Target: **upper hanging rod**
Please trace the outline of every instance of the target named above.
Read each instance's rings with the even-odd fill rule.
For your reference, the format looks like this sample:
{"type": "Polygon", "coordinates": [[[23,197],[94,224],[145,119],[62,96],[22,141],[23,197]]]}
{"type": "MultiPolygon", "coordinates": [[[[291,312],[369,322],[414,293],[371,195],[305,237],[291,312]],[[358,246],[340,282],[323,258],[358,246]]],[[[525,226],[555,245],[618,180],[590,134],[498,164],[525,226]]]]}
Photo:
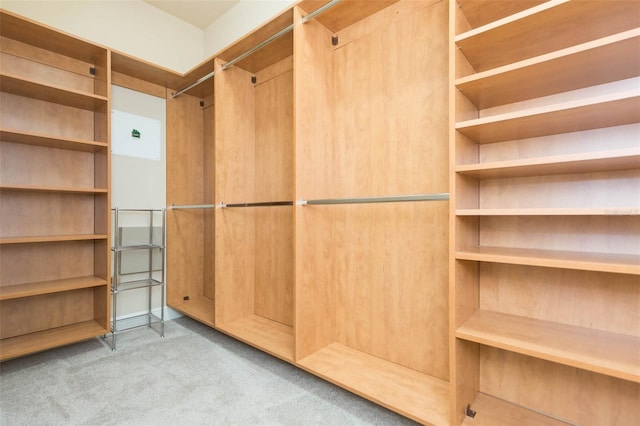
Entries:
{"type": "Polygon", "coordinates": [[[172,94],[172,98],[175,98],[194,87],[211,78],[215,75],[215,71],[213,71],[208,74],[202,77],[195,82],[184,88],[172,94]]]}
{"type": "Polygon", "coordinates": [[[406,195],[394,196],[372,197],[352,198],[330,199],[300,200],[296,203],[299,205],[324,205],[347,204],[383,203],[400,202],[425,201],[430,201],[449,200],[449,193],[437,193],[433,194],[428,194],[406,195]]]}
{"type": "Polygon", "coordinates": [[[169,209],[207,209],[214,208],[217,207],[213,204],[204,204],[184,205],[176,205],[172,204],[169,209]]]}
{"type": "Polygon", "coordinates": [[[293,201],[276,201],[272,202],[264,202],[242,203],[235,203],[229,204],[223,203],[219,203],[216,207],[225,208],[251,207],[281,206],[291,206],[294,204],[293,201]]]}
{"type": "Polygon", "coordinates": [[[332,7],[341,1],[342,0],[331,0],[331,1],[323,6],[322,6],[305,16],[303,16],[301,20],[303,24],[307,22],[332,7]]]}
{"type": "Polygon", "coordinates": [[[223,71],[230,67],[236,63],[244,59],[265,46],[286,34],[293,30],[294,25],[290,23],[290,25],[281,30],[260,43],[252,48],[248,50],[231,60],[223,64],[221,68],[223,71]]]}
{"type": "MultiPolygon", "coordinates": [[[[253,53],[279,38],[290,32],[294,28],[294,24],[290,24],[290,25],[276,33],[257,45],[222,65],[221,69],[225,70],[236,63],[244,59],[253,53]]],[[[303,16],[301,22],[305,23],[332,7],[342,0],[331,0],[331,1],[315,10],[307,15],[303,16]]],[[[195,82],[184,88],[177,91],[172,94],[172,98],[175,98],[194,87],[211,78],[215,75],[215,71],[214,71],[202,77],[195,82]]]]}

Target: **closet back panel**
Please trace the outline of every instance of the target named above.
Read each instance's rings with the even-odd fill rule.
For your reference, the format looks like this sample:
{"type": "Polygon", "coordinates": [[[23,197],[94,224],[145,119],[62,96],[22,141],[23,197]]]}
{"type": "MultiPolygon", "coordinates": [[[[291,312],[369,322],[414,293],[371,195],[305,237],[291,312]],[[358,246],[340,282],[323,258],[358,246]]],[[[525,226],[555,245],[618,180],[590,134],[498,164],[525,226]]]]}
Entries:
{"type": "Polygon", "coordinates": [[[105,242],[81,241],[71,241],[67,242],[56,242],[33,244],[18,244],[0,245],[0,268],[2,272],[0,276],[0,286],[7,286],[11,285],[94,275],[93,265],[94,251],[94,244],[104,246],[105,242]]]}
{"type": "MultiPolygon", "coordinates": [[[[253,74],[233,66],[216,76],[216,91],[222,100],[216,110],[217,201],[228,203],[283,201],[293,200],[293,100],[292,59],[289,57],[255,73],[257,84],[250,82],[253,74]]],[[[222,324],[255,314],[289,326],[293,325],[293,219],[291,207],[271,207],[227,208],[217,212],[216,247],[218,321],[222,324]]]]}
{"type": "MultiPolygon", "coordinates": [[[[94,289],[88,288],[78,290],[3,301],[2,308],[0,312],[0,338],[3,339],[86,321],[94,320],[94,289]]],[[[101,311],[104,311],[104,305],[100,305],[101,311]]]]}
{"type": "MultiPolygon", "coordinates": [[[[307,85],[314,84],[318,99],[297,98],[298,126],[296,137],[297,163],[296,167],[297,197],[306,199],[323,198],[342,198],[448,192],[447,98],[448,83],[447,46],[447,3],[400,2],[338,33],[339,46],[330,48],[330,32],[316,22],[305,24],[296,40],[302,57],[295,71],[303,93],[307,85]]],[[[448,235],[447,202],[338,206],[307,206],[297,209],[296,250],[298,358],[303,357],[333,341],[445,380],[448,376],[447,263],[448,235]]]]}
{"type": "MultiPolygon", "coordinates": [[[[93,112],[48,102],[28,98],[6,93],[0,93],[0,126],[6,128],[31,132],[67,138],[76,138],[88,140],[94,140],[94,121],[93,112]],[[29,111],[29,114],[22,114],[18,111],[29,111]]],[[[103,142],[107,139],[95,139],[103,142]]]]}
{"type": "MultiPolygon", "coordinates": [[[[203,202],[207,204],[212,204],[215,202],[214,195],[215,173],[215,152],[214,133],[215,129],[213,95],[205,99],[205,106],[202,112],[203,116],[203,135],[204,139],[203,174],[203,202]]],[[[204,241],[203,254],[204,258],[203,281],[203,296],[212,300],[215,298],[215,237],[215,212],[211,209],[207,209],[203,212],[204,230],[204,241]]]]}
{"type": "Polygon", "coordinates": [[[594,426],[603,425],[632,425],[638,422],[635,412],[640,395],[640,384],[538,359],[499,349],[481,346],[480,353],[480,391],[514,403],[567,421],[574,424],[594,426]]]}
{"type": "MultiPolygon", "coordinates": [[[[167,204],[204,204],[203,183],[204,160],[203,133],[203,114],[199,99],[188,95],[183,95],[174,99],[168,96],[166,104],[167,112],[167,204]]],[[[203,297],[203,273],[205,261],[204,256],[204,211],[199,209],[191,210],[169,210],[167,214],[167,243],[171,248],[167,253],[167,301],[170,306],[178,308],[186,296],[191,300],[203,297]]]]}

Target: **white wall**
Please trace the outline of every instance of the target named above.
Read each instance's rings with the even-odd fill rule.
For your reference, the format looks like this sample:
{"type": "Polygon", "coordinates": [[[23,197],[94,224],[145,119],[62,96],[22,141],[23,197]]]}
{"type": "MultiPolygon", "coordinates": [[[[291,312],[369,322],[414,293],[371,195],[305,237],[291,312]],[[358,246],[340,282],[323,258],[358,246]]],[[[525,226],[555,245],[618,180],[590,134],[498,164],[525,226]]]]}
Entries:
{"type": "Polygon", "coordinates": [[[123,52],[158,65],[180,72],[185,72],[203,60],[203,31],[196,27],[172,16],[163,11],[140,0],[111,1],[105,0],[21,0],[0,0],[0,6],[7,10],[82,38],[123,52]]]}
{"type": "MultiPolygon", "coordinates": [[[[137,158],[127,156],[112,154],[112,193],[111,200],[112,208],[117,207],[124,209],[160,209],[166,206],[166,100],[116,86],[112,86],[112,109],[160,121],[161,125],[160,143],[161,147],[159,160],[137,158]]],[[[148,294],[146,289],[141,289],[122,292],[118,295],[116,315],[120,319],[145,312],[148,301],[148,294]]],[[[147,214],[135,213],[123,213],[120,217],[119,226],[131,227],[140,226],[145,226],[149,224],[147,214]]],[[[136,267],[140,266],[145,267],[149,264],[143,253],[128,252],[128,263],[136,267]]],[[[153,307],[157,309],[160,305],[159,289],[155,289],[153,295],[153,307]]],[[[180,315],[168,309],[166,320],[180,315]]],[[[160,219],[160,214],[155,214],[154,219],[155,226],[160,219]]]]}
{"type": "Polygon", "coordinates": [[[295,0],[243,0],[207,27],[204,31],[204,57],[207,58],[219,52],[223,49],[281,13],[297,1],[295,0]]]}

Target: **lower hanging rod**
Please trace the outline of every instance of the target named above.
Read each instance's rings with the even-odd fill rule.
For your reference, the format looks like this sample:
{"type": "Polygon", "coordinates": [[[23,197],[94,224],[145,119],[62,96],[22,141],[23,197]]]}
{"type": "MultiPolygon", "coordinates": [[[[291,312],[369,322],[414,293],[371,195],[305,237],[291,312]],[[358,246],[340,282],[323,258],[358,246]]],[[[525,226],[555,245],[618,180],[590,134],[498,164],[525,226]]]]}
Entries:
{"type": "Polygon", "coordinates": [[[233,208],[252,207],[256,207],[279,206],[292,206],[294,205],[293,201],[276,201],[272,202],[264,202],[242,203],[233,203],[229,204],[223,203],[219,203],[216,207],[223,208],[233,208]]]}
{"type": "Polygon", "coordinates": [[[392,196],[372,197],[350,198],[332,199],[300,200],[296,203],[299,205],[326,205],[349,204],[383,203],[404,202],[429,201],[434,201],[449,200],[449,193],[436,193],[432,194],[424,194],[406,195],[392,196]]]}
{"type": "Polygon", "coordinates": [[[204,204],[184,205],[176,205],[172,204],[169,208],[173,210],[184,209],[209,209],[217,207],[213,204],[204,204]]]}

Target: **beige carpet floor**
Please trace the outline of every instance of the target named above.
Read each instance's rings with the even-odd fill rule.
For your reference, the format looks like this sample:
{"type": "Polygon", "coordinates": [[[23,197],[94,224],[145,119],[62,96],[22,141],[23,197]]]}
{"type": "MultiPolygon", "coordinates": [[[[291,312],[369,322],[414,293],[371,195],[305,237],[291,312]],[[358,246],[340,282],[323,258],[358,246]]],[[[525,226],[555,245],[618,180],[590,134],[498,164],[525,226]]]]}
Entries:
{"type": "Polygon", "coordinates": [[[166,323],[164,339],[148,328],[141,328],[118,335],[118,351],[111,351],[104,339],[96,339],[0,363],[0,425],[351,425],[409,425],[413,422],[271,356],[187,318],[180,318],[166,323]]]}

